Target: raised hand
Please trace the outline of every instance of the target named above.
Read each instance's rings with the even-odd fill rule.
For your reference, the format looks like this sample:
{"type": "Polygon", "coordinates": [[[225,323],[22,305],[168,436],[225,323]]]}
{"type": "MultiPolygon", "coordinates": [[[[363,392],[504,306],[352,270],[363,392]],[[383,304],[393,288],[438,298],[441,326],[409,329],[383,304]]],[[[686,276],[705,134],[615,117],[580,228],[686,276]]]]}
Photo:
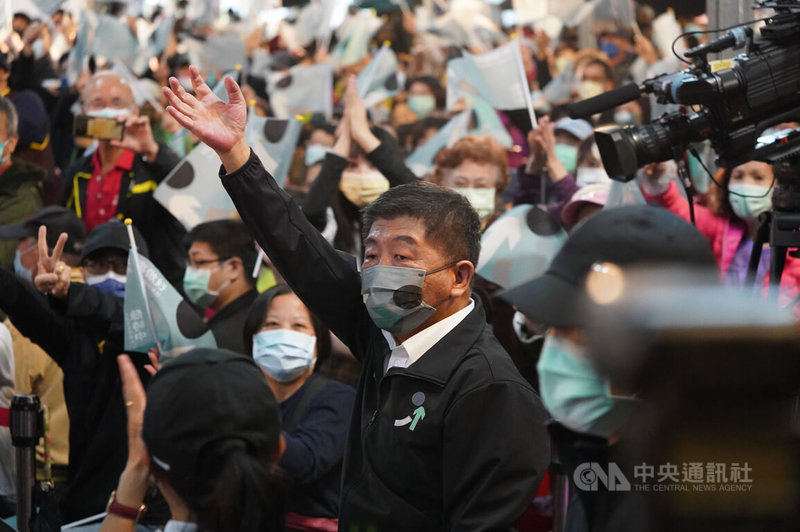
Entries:
{"type": "Polygon", "coordinates": [[[357,81],[355,76],[351,75],[348,80],[348,83],[345,94],[345,99],[346,119],[348,116],[350,133],[353,140],[356,141],[367,154],[371,152],[380,145],[380,141],[371,131],[367,116],[367,112],[363,102],[358,93],[357,81]]]}
{"type": "Polygon", "coordinates": [[[224,81],[230,103],[226,103],[216,96],[203,80],[197,68],[192,66],[190,70],[194,95],[190,94],[181,87],[177,79],[173,77],[169,78],[170,88],[161,88],[170,105],[167,110],[179,123],[216,152],[229,173],[244,165],[249,158],[250,151],[245,138],[245,128],[247,116],[247,105],[240,88],[232,78],[226,77],[224,81]]]}
{"type": "Polygon", "coordinates": [[[46,226],[42,225],[39,230],[38,242],[39,254],[37,268],[37,273],[34,279],[35,286],[40,291],[58,298],[63,298],[67,296],[70,284],[70,268],[60,260],[68,237],[67,233],[61,233],[51,255],[47,245],[47,231],[46,226]]]}

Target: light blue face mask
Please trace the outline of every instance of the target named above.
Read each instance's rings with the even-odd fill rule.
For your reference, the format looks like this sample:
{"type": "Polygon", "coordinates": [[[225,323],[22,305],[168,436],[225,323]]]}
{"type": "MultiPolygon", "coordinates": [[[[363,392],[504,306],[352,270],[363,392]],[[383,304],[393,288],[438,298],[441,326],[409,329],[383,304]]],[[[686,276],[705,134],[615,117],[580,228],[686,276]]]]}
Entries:
{"type": "Polygon", "coordinates": [[[300,377],[310,369],[314,362],[314,350],[317,337],[287,329],[277,329],[275,330],[261,331],[253,336],[253,357],[255,361],[270,377],[279,382],[284,383],[292,382],[300,377]]]}
{"type": "Polygon", "coordinates": [[[0,142],[0,165],[1,165],[5,164],[6,160],[5,153],[4,155],[5,147],[8,141],[3,141],[5,142],[0,142]]]}
{"type": "Polygon", "coordinates": [[[21,258],[22,253],[17,248],[15,255],[13,263],[13,267],[16,274],[25,279],[32,282],[33,280],[32,275],[32,271],[22,265],[21,258]]]}
{"type": "MultiPolygon", "coordinates": [[[[215,291],[212,291],[208,288],[211,274],[216,270],[203,269],[187,266],[183,278],[183,286],[185,294],[190,301],[199,307],[204,309],[210,307],[216,299],[221,291],[231,281],[227,281],[215,291]]],[[[221,263],[218,269],[222,267],[225,263],[221,263]]]]}
{"type": "Polygon", "coordinates": [[[559,143],[555,147],[555,152],[558,159],[569,173],[574,173],[577,166],[577,154],[578,150],[575,146],[559,143]]]}
{"type": "Polygon", "coordinates": [[[574,431],[608,438],[619,431],[635,403],[629,400],[611,398],[608,394],[607,382],[596,373],[589,360],[585,359],[583,347],[562,337],[547,335],[537,364],[540,386],[540,395],[544,405],[553,417],[564,426],[574,431]]]}
{"type": "Polygon", "coordinates": [[[772,200],[770,192],[770,187],[762,185],[738,183],[729,184],[729,201],[734,214],[742,220],[755,219],[762,213],[771,209],[772,205],[772,200]]]}
{"type": "Polygon", "coordinates": [[[407,100],[407,107],[421,120],[431,115],[435,108],[436,104],[435,97],[431,95],[410,95],[407,100]]]}
{"type": "Polygon", "coordinates": [[[310,144],[306,146],[305,159],[305,166],[311,166],[318,163],[321,163],[328,152],[332,151],[332,148],[318,144],[310,144]]]}

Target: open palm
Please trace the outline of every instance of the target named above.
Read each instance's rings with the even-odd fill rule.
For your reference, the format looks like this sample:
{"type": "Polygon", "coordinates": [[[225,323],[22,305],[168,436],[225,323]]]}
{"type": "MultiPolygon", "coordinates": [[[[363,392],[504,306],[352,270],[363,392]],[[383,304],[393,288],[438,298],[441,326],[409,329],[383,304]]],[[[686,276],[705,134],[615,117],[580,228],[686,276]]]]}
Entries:
{"type": "Polygon", "coordinates": [[[185,91],[176,78],[169,78],[170,87],[162,89],[170,104],[167,111],[184,127],[219,154],[228,153],[238,142],[243,142],[247,115],[246,103],[238,84],[229,77],[224,80],[230,103],[226,103],[216,96],[203,80],[195,66],[190,67],[194,96],[185,91]]]}

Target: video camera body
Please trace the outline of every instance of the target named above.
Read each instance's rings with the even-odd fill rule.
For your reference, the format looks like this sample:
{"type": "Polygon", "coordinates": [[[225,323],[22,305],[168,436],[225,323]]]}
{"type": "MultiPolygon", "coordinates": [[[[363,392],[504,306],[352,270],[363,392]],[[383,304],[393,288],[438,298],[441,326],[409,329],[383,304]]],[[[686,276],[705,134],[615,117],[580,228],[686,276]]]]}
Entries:
{"type": "Polygon", "coordinates": [[[719,38],[687,51],[684,56],[693,60],[693,65],[685,71],[662,75],[646,81],[640,86],[631,84],[570,106],[569,111],[573,118],[590,116],[639,97],[643,93],[652,93],[663,103],[680,104],[688,108],[665,115],[649,124],[624,127],[611,126],[599,128],[594,134],[606,171],[613,179],[625,182],[633,178],[639,168],[650,163],[682,158],[690,143],[709,140],[717,154],[719,166],[731,168],[750,160],[760,160],[774,164],[788,159],[800,152],[800,130],[788,130],[767,138],[760,138],[764,131],[784,122],[800,121],[800,0],[775,0],[756,3],[755,8],[775,8],[775,13],[761,29],[761,37],[754,40],[751,28],[738,27],[719,38]],[[731,60],[712,62],[707,61],[707,54],[719,52],[729,48],[742,48],[747,44],[747,51],[731,60]]]}

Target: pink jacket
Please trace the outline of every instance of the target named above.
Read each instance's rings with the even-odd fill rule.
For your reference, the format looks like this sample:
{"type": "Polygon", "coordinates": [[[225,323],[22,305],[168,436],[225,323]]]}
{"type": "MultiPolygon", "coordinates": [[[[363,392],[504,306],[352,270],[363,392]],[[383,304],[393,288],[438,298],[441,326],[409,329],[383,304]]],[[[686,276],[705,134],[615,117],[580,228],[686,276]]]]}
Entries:
{"type": "MultiPolygon", "coordinates": [[[[696,228],[710,241],[722,278],[726,276],[738,247],[746,234],[746,225],[741,221],[735,218],[728,218],[716,215],[707,208],[700,205],[695,205],[695,216],[696,228]]],[[[788,254],[781,281],[781,288],[779,298],[779,303],[788,304],[800,291],[800,260],[788,254]]],[[[665,193],[659,196],[650,196],[643,190],[644,195],[648,202],[655,201],[671,212],[690,222],[689,204],[679,192],[676,181],[672,181],[665,193]]],[[[768,283],[769,273],[764,280],[765,287],[768,283]]]]}

